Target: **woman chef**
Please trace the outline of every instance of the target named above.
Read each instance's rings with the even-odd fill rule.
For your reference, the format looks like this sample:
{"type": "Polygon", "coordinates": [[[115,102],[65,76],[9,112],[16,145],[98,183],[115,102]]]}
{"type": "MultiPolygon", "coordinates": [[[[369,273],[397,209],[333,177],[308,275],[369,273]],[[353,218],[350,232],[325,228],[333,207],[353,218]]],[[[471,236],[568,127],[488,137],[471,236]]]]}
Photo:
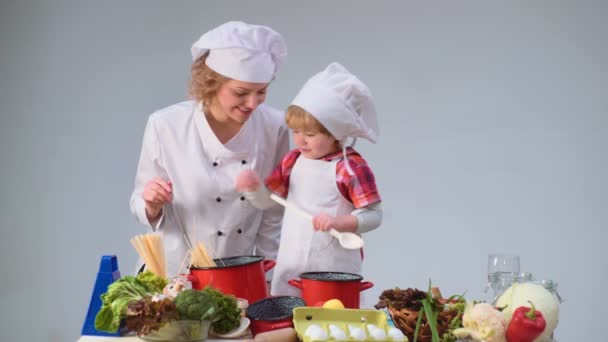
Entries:
{"type": "Polygon", "coordinates": [[[234,182],[240,171],[247,169],[267,175],[289,149],[288,132],[281,112],[263,104],[269,84],[286,58],[286,45],[281,35],[267,27],[237,22],[228,22],[204,34],[191,48],[193,62],[191,72],[190,93],[192,100],[175,104],[150,114],[146,127],[130,207],[140,222],[163,234],[168,276],[176,275],[191,245],[202,240],[214,258],[256,254],[275,260],[278,247],[282,215],[280,207],[264,211],[254,208],[234,189],[234,182]]]}

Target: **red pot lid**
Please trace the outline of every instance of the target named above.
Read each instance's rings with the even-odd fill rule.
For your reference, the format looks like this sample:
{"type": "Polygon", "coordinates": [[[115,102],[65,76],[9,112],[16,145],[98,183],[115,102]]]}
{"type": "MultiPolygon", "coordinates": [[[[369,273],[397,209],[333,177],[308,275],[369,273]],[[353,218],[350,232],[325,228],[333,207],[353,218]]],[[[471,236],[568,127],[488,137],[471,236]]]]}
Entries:
{"type": "Polygon", "coordinates": [[[292,296],[276,296],[262,299],[250,305],[246,310],[246,314],[249,318],[260,321],[273,321],[282,320],[291,317],[293,314],[293,308],[305,306],[305,302],[301,298],[292,296]]]}
{"type": "Polygon", "coordinates": [[[301,278],[305,279],[323,281],[337,281],[341,282],[354,281],[360,281],[364,278],[357,274],[348,273],[340,272],[308,272],[300,274],[301,278]]]}
{"type": "Polygon", "coordinates": [[[190,269],[198,270],[213,269],[234,267],[238,266],[242,266],[259,262],[265,258],[262,256],[233,256],[235,257],[221,258],[213,259],[217,266],[215,267],[194,267],[190,266],[190,269]]]}

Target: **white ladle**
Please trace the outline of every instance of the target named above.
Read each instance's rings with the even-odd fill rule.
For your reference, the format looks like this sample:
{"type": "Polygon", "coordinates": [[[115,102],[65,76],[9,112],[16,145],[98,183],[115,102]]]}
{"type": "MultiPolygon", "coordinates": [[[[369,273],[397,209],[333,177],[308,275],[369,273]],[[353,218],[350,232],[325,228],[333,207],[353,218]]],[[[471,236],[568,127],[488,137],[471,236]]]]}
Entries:
{"type": "MultiPolygon", "coordinates": [[[[347,232],[339,232],[332,227],[328,232],[330,235],[337,239],[342,247],[346,249],[359,249],[363,247],[364,243],[363,239],[359,236],[353,233],[347,232]]],[[[288,202],[283,198],[274,194],[271,194],[271,199],[278,203],[286,208],[292,209],[295,213],[308,220],[313,221],[313,216],[303,210],[292,203],[288,202]]]]}

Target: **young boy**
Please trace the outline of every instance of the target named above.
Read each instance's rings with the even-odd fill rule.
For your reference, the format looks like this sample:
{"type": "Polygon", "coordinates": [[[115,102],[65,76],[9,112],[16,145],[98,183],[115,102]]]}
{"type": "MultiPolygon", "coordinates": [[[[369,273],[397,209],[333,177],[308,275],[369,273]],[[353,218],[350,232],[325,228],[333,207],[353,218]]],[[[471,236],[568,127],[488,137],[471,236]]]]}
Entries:
{"type": "Polygon", "coordinates": [[[377,228],[382,221],[382,211],[373,173],[362,156],[346,144],[347,138],[363,138],[375,143],[378,130],[373,99],[367,86],[338,63],[332,63],[325,70],[311,78],[300,91],[287,110],[286,117],[287,124],[292,131],[296,148],[285,155],[281,162],[266,180],[266,187],[261,186],[257,176],[253,171],[243,171],[237,178],[237,190],[244,193],[253,205],[262,209],[276,205],[270,198],[269,190],[314,216],[313,222],[308,221],[287,207],[284,215],[277,261],[271,288],[271,295],[299,295],[299,290],[289,285],[288,280],[298,278],[300,273],[315,271],[328,271],[361,274],[362,250],[350,250],[342,248],[336,239],[326,232],[331,228],[344,232],[364,233],[377,228]]]}

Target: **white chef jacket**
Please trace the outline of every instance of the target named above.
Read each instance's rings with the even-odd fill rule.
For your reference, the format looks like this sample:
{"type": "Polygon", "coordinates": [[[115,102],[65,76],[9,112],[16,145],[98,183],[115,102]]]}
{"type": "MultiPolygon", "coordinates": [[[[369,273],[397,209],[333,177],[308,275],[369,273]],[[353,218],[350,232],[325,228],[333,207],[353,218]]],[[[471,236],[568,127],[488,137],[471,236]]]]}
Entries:
{"type": "Polygon", "coordinates": [[[185,101],[157,111],[150,116],[146,127],[133,191],[130,202],[131,211],[137,216],[139,222],[162,234],[164,244],[168,276],[175,275],[185,259],[188,248],[182,230],[183,228],[193,245],[202,240],[213,257],[223,257],[258,254],[274,260],[277,254],[283,211],[279,206],[264,210],[254,208],[235,188],[236,177],[244,169],[249,168],[261,175],[269,174],[289,149],[288,130],[284,122],[284,114],[264,104],[260,105],[232,139],[225,144],[221,143],[210,128],[202,110],[202,102],[185,101]],[[147,219],[142,194],[145,184],[156,177],[168,179],[173,183],[173,201],[164,205],[162,218],[152,227],[147,219]]]}

